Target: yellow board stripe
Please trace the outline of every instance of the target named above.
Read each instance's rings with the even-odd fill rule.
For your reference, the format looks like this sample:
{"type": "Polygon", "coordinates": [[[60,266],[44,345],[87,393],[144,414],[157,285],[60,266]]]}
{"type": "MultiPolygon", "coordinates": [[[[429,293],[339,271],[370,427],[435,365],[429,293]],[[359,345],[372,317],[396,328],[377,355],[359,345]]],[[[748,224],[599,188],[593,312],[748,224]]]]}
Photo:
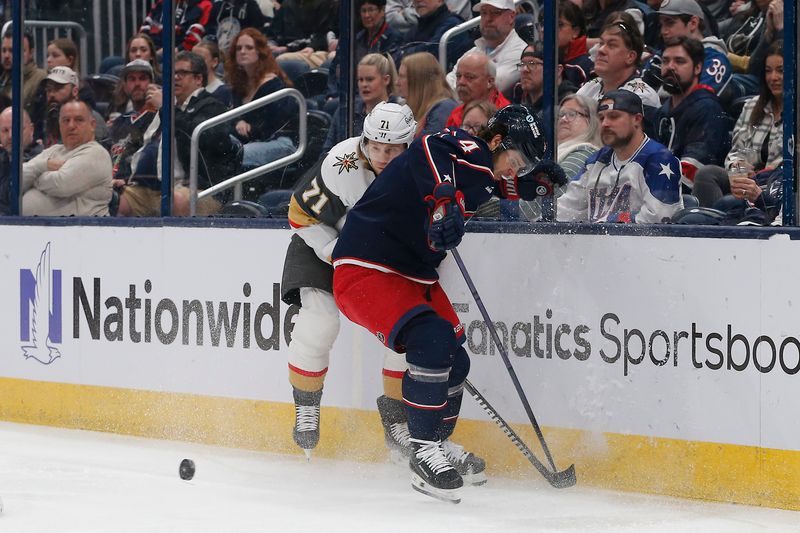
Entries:
{"type": "MultiPolygon", "coordinates": [[[[560,469],[575,463],[579,484],[614,489],[800,510],[800,452],[712,443],[552,428],[545,428],[546,437],[560,469]]],[[[237,399],[0,378],[0,419],[16,422],[100,431],[292,454],[301,453],[290,438],[294,412],[292,404],[237,399]]],[[[314,452],[319,456],[361,461],[383,461],[386,456],[378,415],[373,411],[323,407],[320,445],[314,452]]],[[[487,459],[489,474],[537,479],[539,475],[492,422],[460,420],[455,440],[487,459]]],[[[542,460],[532,429],[526,426],[515,425],[514,429],[542,460]]]]}

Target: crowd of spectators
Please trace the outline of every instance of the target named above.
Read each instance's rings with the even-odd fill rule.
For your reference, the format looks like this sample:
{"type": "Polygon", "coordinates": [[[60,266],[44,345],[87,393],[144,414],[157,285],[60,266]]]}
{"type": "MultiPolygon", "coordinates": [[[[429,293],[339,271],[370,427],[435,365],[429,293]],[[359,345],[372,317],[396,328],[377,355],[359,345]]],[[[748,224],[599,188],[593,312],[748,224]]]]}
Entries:
{"type": "MultiPolygon", "coordinates": [[[[558,160],[573,181],[556,192],[556,219],[589,222],[669,222],[688,204],[697,204],[710,213],[760,211],[762,223],[778,223],[782,158],[783,0],[558,0],[555,132],[558,160]],[[729,179],[729,168],[745,160],[747,181],[729,179]]],[[[290,86],[299,88],[316,117],[326,117],[311,152],[319,157],[346,135],[347,118],[338,100],[342,77],[338,0],[175,0],[176,48],[174,80],[165,80],[160,70],[163,0],[155,0],[141,28],[128,39],[125,57],[103,59],[99,73],[118,82],[108,101],[98,101],[87,79],[80,79],[79,47],[67,37],[37,44],[29,32],[23,37],[23,144],[22,215],[159,215],[161,202],[161,85],[171,81],[175,98],[174,214],[188,214],[189,140],[198,123],[290,86]],[[35,64],[36,45],[46,47],[46,65],[35,64]]],[[[497,110],[511,103],[524,105],[540,118],[545,105],[542,1],[501,0],[356,0],[357,32],[353,37],[356,67],[350,86],[355,93],[353,133],[359,134],[365,115],[381,101],[407,102],[417,121],[416,137],[453,126],[475,134],[497,110]],[[449,39],[446,65],[438,62],[441,35],[475,15],[478,25],[449,39]]],[[[292,99],[282,99],[208,130],[200,137],[199,190],[209,188],[236,174],[290,155],[299,146],[298,109],[292,99]]],[[[0,112],[0,214],[10,213],[10,109],[0,112]]],[[[9,33],[1,38],[0,110],[10,106],[12,43],[9,33]]],[[[214,214],[230,199],[227,192],[206,196],[197,213],[214,214]]],[[[520,204],[521,215],[531,220],[541,219],[541,202],[520,204]]],[[[294,180],[306,169],[296,168],[294,180]]]]}

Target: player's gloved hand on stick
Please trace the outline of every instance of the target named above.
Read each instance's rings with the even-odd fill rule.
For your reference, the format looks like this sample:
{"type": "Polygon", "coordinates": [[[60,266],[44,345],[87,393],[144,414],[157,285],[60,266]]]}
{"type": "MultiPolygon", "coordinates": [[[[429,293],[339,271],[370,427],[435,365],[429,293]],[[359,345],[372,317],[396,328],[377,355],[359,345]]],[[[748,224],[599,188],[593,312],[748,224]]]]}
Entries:
{"type": "Polygon", "coordinates": [[[425,198],[429,208],[428,235],[429,246],[434,250],[443,251],[455,248],[459,245],[465,232],[464,210],[465,211],[463,194],[450,183],[443,182],[436,185],[432,194],[425,198]]]}
{"type": "Polygon", "coordinates": [[[530,201],[540,196],[552,195],[554,187],[566,184],[568,180],[562,168],[552,160],[541,160],[530,172],[516,176],[503,176],[500,181],[500,188],[502,196],[507,199],[514,200],[520,199],[530,201]]]}

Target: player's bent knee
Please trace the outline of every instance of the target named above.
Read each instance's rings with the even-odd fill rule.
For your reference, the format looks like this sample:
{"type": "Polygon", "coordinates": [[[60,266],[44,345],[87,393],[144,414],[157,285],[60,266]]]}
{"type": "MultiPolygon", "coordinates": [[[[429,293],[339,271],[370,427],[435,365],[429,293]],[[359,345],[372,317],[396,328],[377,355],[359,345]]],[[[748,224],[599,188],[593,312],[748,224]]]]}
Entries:
{"type": "Polygon", "coordinates": [[[448,369],[452,366],[453,358],[459,348],[452,324],[434,313],[426,313],[413,318],[404,326],[399,337],[402,344],[406,346],[406,359],[412,372],[414,367],[434,369],[448,369]]]}

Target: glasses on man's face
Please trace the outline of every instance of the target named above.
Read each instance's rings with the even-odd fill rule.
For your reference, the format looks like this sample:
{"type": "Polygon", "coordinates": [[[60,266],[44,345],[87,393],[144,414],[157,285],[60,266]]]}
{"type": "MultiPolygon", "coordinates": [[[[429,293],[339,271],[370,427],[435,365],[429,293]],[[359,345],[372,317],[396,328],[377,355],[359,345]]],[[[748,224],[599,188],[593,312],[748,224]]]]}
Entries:
{"type": "Polygon", "coordinates": [[[365,6],[360,9],[360,13],[363,15],[369,15],[378,13],[381,10],[377,7],[373,6],[365,6]]]}
{"type": "Polygon", "coordinates": [[[480,130],[480,128],[484,126],[484,124],[480,123],[472,123],[464,122],[462,125],[462,129],[474,135],[475,134],[480,130]]]}
{"type": "Polygon", "coordinates": [[[539,61],[523,62],[525,61],[516,64],[517,71],[521,71],[525,70],[532,71],[543,67],[543,62],[539,61]]]}
{"type": "Polygon", "coordinates": [[[573,121],[576,117],[580,116],[584,118],[588,118],[588,115],[575,110],[563,110],[559,112],[557,116],[559,120],[563,120],[569,122],[573,121]]]}
{"type": "Polygon", "coordinates": [[[184,77],[197,74],[196,72],[189,70],[175,70],[174,74],[176,78],[184,78],[184,77]]]}

